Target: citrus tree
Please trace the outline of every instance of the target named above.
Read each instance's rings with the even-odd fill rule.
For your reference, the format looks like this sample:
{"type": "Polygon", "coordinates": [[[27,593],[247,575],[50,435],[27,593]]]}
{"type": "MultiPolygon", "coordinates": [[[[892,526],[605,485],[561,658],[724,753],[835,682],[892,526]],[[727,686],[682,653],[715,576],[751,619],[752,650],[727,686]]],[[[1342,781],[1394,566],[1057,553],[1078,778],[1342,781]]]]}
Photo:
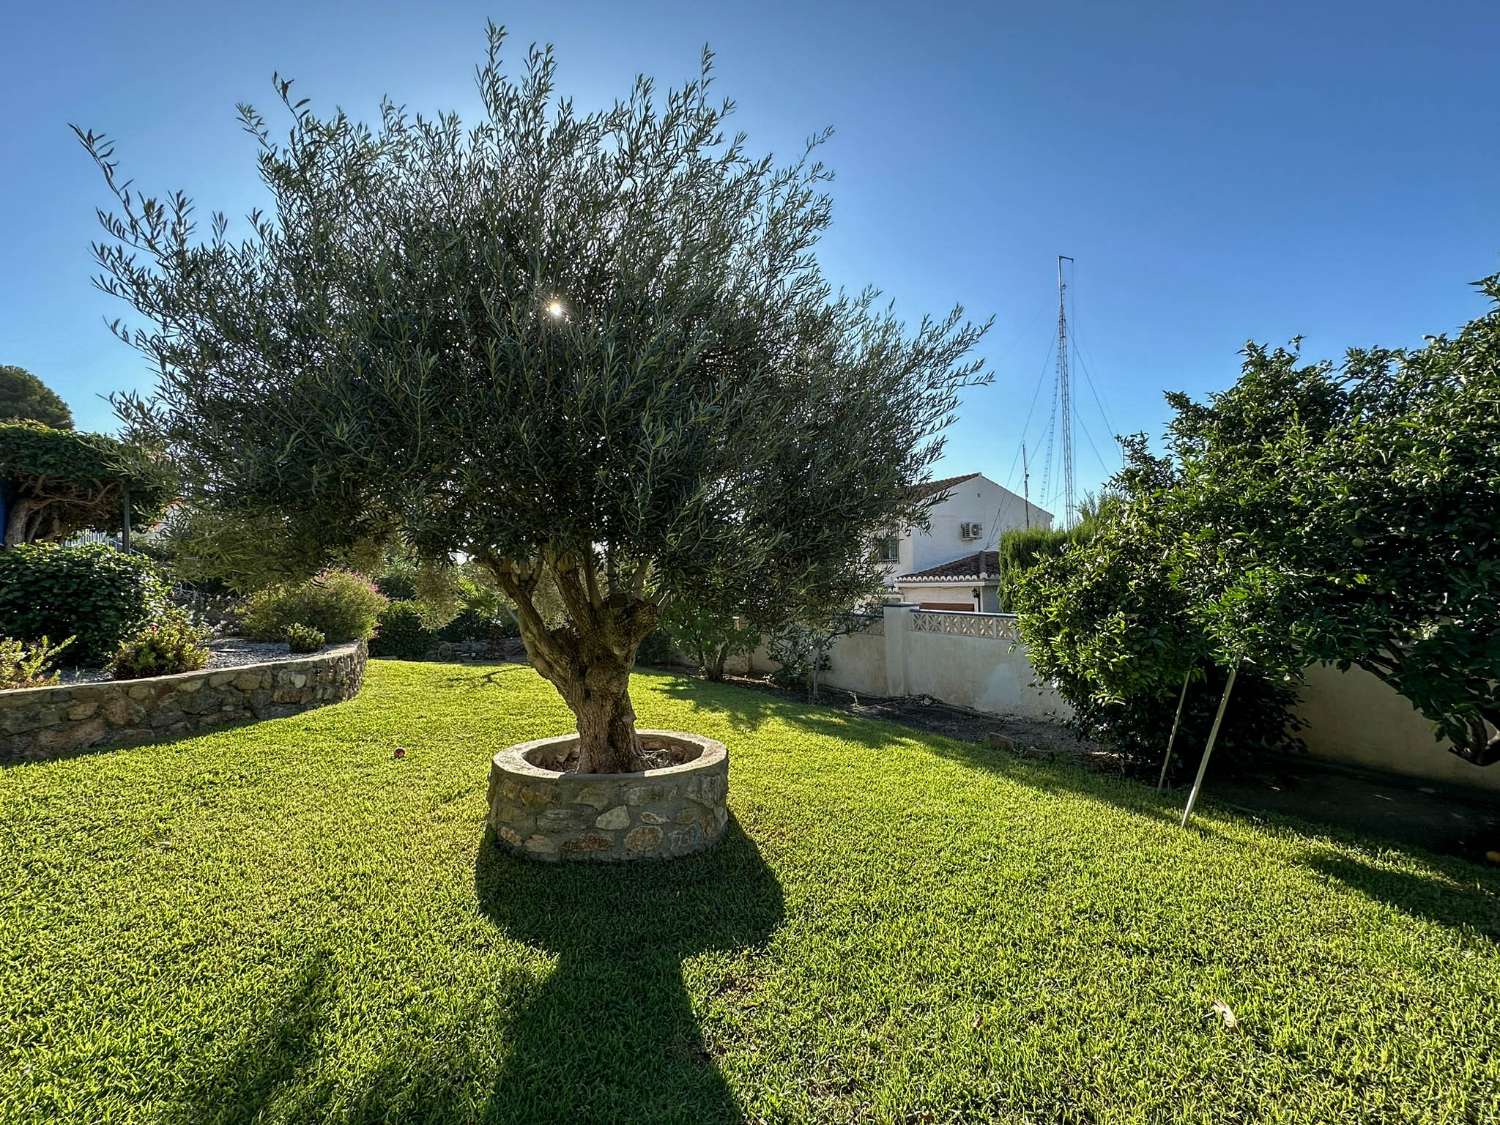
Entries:
{"type": "Polygon", "coordinates": [[[238,240],[221,214],[200,235],[187,197],[143,198],[120,176],[111,143],[80,130],[118,200],[95,250],[103,284],[145,318],[115,328],[162,372],[154,394],[117,400],[124,416],[173,450],[194,504],[276,520],[280,533],[326,552],[393,535],[424,558],[477,560],[515,603],[529,657],[577,716],[582,770],[634,770],[642,761],[628,685],[637,647],[676,597],[711,605],[723,590],[800,605],[836,600],[871,577],[868,537],[876,528],[923,519],[912,485],[927,475],[962,387],[985,377],[970,350],[985,328],[954,312],[907,329],[873,293],[833,291],[813,255],[830,215],[826,171],[810,151],[786,166],[748,152],[744,136],[725,132],[732,103],[712,101],[709,56],[696,79],[659,97],[647,78],[609,108],[587,114],[556,94],[552,51],[532,49],[516,79],[502,65],[503,31],[490,27],[488,56],[477,72],[483,115],[469,127],[452,114],[413,118],[389,102],[375,125],[315,113],[277,80],[291,129],[281,140],[253,107],[241,110],[270,203],[238,240]],[[551,618],[536,604],[539,591],[556,589],[565,613],[551,618]]]}
{"type": "Polygon", "coordinates": [[[1296,348],[1247,347],[1239,381],[1203,403],[1172,393],[1166,458],[1153,458],[1136,441],[1131,464],[1117,483],[1126,500],[1094,540],[1022,578],[1019,625],[1039,665],[1083,700],[1102,704],[1171,697],[1173,679],[1204,658],[1221,668],[1244,662],[1270,683],[1293,683],[1304,666],[1318,661],[1365,668],[1408,698],[1463,759],[1484,766],[1500,760],[1500,566],[1494,550],[1500,531],[1500,275],[1479,283],[1491,307],[1452,336],[1431,336],[1421,349],[1351,349],[1341,365],[1303,362],[1296,348]]]}

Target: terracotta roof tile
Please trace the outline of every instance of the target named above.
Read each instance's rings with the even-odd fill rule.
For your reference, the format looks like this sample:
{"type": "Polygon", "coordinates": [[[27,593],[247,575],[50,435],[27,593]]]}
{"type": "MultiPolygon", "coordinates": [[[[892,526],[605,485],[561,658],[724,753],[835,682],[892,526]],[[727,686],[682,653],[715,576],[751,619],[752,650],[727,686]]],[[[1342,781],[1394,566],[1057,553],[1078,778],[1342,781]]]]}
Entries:
{"type": "Polygon", "coordinates": [[[999,577],[999,552],[995,550],[977,552],[921,571],[896,576],[896,582],[925,579],[967,580],[999,577]]]}
{"type": "Polygon", "coordinates": [[[964,481],[980,476],[979,471],[966,474],[949,477],[919,484],[913,487],[914,494],[920,498],[941,494],[948,491],[954,486],[964,481]]]}

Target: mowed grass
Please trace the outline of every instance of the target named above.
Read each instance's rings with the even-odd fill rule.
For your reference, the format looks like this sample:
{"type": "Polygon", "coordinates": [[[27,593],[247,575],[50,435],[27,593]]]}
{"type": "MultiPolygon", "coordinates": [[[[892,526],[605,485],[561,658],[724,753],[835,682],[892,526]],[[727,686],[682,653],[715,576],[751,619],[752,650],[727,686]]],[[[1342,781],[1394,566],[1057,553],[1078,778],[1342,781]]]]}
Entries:
{"type": "Polygon", "coordinates": [[[731,746],[731,830],[715,851],[689,860],[622,867],[544,867],[501,856],[483,841],[488,756],[507,744],[571,727],[557,696],[529,669],[373,662],[363,695],[346,705],[167,745],[103,753],[0,774],[0,1121],[497,1121],[1496,1122],[1500,1113],[1500,877],[1459,861],[1322,837],[1306,826],[1258,823],[1204,803],[1198,828],[1176,827],[1177,796],[747,691],[658,674],[638,675],[634,699],[643,724],[705,732],[731,746]]]}

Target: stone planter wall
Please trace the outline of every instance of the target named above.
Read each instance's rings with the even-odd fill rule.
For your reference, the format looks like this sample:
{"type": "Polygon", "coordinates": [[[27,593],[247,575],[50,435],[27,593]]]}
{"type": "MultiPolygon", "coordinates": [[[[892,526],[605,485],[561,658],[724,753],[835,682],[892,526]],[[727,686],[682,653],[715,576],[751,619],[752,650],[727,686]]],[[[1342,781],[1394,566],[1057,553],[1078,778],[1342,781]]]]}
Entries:
{"type": "Polygon", "coordinates": [[[489,786],[489,823],[501,847],[539,859],[613,861],[681,856],[704,850],[719,839],[727,821],[728,759],[724,744],[692,734],[641,729],[641,737],[698,749],[697,758],[679,765],[625,774],[565,774],[533,763],[557,760],[576,743],[576,734],[522,743],[494,755],[489,786]]]}
{"type": "Polygon", "coordinates": [[[228,723],[285,716],[354,697],[360,689],[366,661],[366,647],[362,641],[329,647],[320,653],[268,662],[143,679],[77,684],[0,692],[0,765],[49,760],[89,747],[136,744],[179,737],[228,723]]]}

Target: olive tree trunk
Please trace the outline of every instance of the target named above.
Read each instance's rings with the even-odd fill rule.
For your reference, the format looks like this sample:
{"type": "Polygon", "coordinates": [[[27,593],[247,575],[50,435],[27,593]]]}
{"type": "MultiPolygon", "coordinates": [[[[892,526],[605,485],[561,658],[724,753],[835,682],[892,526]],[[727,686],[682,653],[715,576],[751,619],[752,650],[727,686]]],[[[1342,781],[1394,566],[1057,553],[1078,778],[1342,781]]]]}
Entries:
{"type": "Polygon", "coordinates": [[[548,676],[575,715],[579,737],[579,772],[606,773],[632,772],[645,768],[628,689],[630,667],[618,662],[598,661],[561,680],[548,676]]]}
{"type": "Polygon", "coordinates": [[[629,693],[629,678],[640,642],[656,623],[657,606],[627,591],[602,592],[591,564],[562,556],[545,563],[568,611],[566,624],[550,625],[536,606],[535,594],[544,569],[541,564],[521,568],[507,561],[484,559],[502,588],[516,604],[521,637],[534,668],[555,687],[575,716],[579,738],[577,771],[585,773],[632,773],[646,768],[629,693]]]}

